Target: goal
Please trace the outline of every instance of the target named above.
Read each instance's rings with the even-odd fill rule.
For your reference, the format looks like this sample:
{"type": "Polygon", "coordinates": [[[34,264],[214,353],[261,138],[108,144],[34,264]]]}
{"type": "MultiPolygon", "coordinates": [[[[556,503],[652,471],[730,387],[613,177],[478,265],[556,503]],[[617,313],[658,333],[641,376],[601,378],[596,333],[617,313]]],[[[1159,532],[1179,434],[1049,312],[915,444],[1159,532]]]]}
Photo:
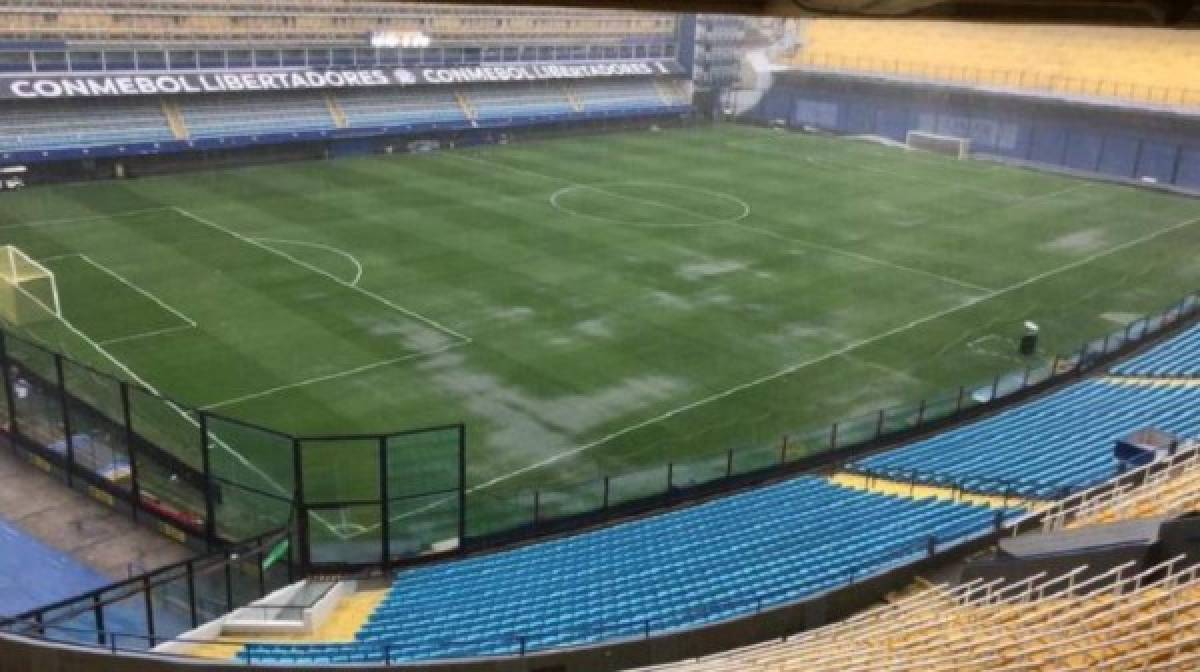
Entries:
{"type": "Polygon", "coordinates": [[[908,131],[906,135],[906,144],[911,148],[954,156],[960,159],[968,158],[970,149],[970,139],[943,135],[920,131],[908,131]]]}
{"type": "Polygon", "coordinates": [[[61,310],[55,276],[51,271],[15,246],[5,244],[0,250],[0,279],[4,280],[0,288],[0,316],[11,324],[21,325],[50,318],[61,318],[61,310]]]}

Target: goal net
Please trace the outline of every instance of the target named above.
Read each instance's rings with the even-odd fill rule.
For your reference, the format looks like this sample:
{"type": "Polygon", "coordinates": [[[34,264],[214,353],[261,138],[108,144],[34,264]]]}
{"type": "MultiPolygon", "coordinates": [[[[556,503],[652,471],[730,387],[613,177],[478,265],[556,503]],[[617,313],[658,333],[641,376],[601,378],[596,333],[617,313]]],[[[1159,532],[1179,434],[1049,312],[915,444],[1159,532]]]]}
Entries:
{"type": "Polygon", "coordinates": [[[954,156],[961,159],[968,158],[970,149],[970,139],[918,131],[909,131],[906,135],[906,144],[911,148],[954,156]]]}
{"type": "Polygon", "coordinates": [[[50,318],[61,318],[61,312],[55,276],[51,271],[15,246],[5,244],[0,250],[0,296],[0,316],[10,323],[18,326],[50,318]]]}

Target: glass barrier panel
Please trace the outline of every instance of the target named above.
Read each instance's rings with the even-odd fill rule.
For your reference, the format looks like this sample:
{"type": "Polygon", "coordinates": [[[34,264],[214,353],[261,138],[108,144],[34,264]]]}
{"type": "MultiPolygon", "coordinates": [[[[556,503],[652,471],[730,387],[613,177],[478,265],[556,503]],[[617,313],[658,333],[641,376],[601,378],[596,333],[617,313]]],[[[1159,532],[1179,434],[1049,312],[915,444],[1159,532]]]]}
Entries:
{"type": "Polygon", "coordinates": [[[89,645],[95,645],[99,643],[98,627],[95,609],[91,607],[90,601],[81,601],[56,609],[46,610],[43,614],[44,633],[46,638],[60,642],[71,642],[89,645]]]}
{"type": "Polygon", "coordinates": [[[117,644],[123,650],[143,650],[149,648],[147,615],[145,593],[135,587],[125,587],[112,590],[102,598],[106,600],[115,598],[113,602],[103,607],[103,614],[105,630],[112,633],[117,633],[117,644]]]}
{"type": "Polygon", "coordinates": [[[837,444],[838,448],[852,447],[873,440],[878,436],[879,424],[878,412],[854,417],[839,422],[837,432],[837,444]]]}
{"type": "Polygon", "coordinates": [[[604,505],[604,480],[592,480],[578,483],[541,489],[537,491],[538,503],[538,520],[546,520],[580,514],[602,509],[604,505]]]}
{"type": "Polygon", "coordinates": [[[203,623],[209,622],[229,612],[231,599],[230,586],[226,579],[226,575],[223,567],[217,564],[202,566],[197,566],[194,573],[195,601],[198,622],[203,623]]]}
{"type": "Polygon", "coordinates": [[[741,474],[748,473],[780,464],[782,437],[773,445],[766,443],[742,447],[735,449],[733,459],[733,474],[741,474]]]}
{"type": "Polygon", "coordinates": [[[1131,323],[1128,328],[1129,340],[1134,341],[1142,339],[1147,334],[1147,322],[1145,318],[1141,318],[1131,323]]]}
{"type": "Polygon", "coordinates": [[[168,454],[198,474],[202,473],[201,437],[199,429],[199,422],[195,415],[173,403],[135,387],[130,387],[130,411],[133,430],[137,437],[168,454]]]}
{"type": "Polygon", "coordinates": [[[457,493],[417,495],[388,501],[389,556],[394,559],[410,557],[425,553],[453,550],[459,546],[459,506],[457,493]]]}
{"type": "Polygon", "coordinates": [[[245,556],[241,556],[230,562],[228,571],[231,582],[234,603],[235,607],[243,606],[264,596],[265,578],[260,574],[261,567],[258,552],[245,556]]]}
{"type": "Polygon", "coordinates": [[[161,642],[181,635],[192,628],[187,582],[185,570],[181,567],[163,575],[156,576],[154,580],[156,584],[150,591],[153,608],[156,641],[161,642]]]}
{"type": "Polygon", "coordinates": [[[646,469],[610,477],[609,484],[609,502],[611,506],[643,498],[662,494],[666,492],[668,487],[668,469],[666,464],[646,469]]]}
{"type": "Polygon", "coordinates": [[[294,494],[293,440],[289,437],[224,418],[206,415],[203,423],[208,433],[209,459],[217,532],[228,540],[241,540],[286,526],[291,514],[290,504],[294,494]]]}
{"type": "Polygon", "coordinates": [[[1054,369],[1055,365],[1054,360],[1035,362],[1030,368],[1027,373],[1026,382],[1026,387],[1040,384],[1045,382],[1051,378],[1055,373],[1054,369]]]}
{"type": "Polygon", "coordinates": [[[404,557],[436,550],[447,550],[458,546],[460,515],[459,484],[462,435],[459,426],[413,432],[390,436],[385,439],[386,481],[388,504],[389,551],[393,557],[404,557]]]}
{"type": "Polygon", "coordinates": [[[72,450],[76,465],[125,490],[130,490],[132,481],[132,463],[128,452],[126,430],[124,426],[124,411],[119,383],[114,379],[99,374],[68,360],[63,360],[63,378],[68,395],[67,409],[72,435],[72,450]]]}
{"type": "Polygon", "coordinates": [[[676,488],[685,488],[707,483],[727,477],[730,472],[730,454],[726,452],[704,457],[674,463],[672,468],[671,485],[676,488]]]}
{"type": "Polygon", "coordinates": [[[467,537],[481,537],[529,524],[533,521],[533,492],[526,490],[501,493],[481,492],[467,493],[467,537]]]}
{"type": "Polygon", "coordinates": [[[53,355],[40,348],[15,338],[9,338],[7,343],[10,366],[9,372],[18,428],[21,433],[66,459],[66,448],[63,411],[57,381],[57,373],[53,355]]]}
{"type": "Polygon", "coordinates": [[[826,452],[831,449],[832,431],[832,425],[804,433],[788,435],[785,455],[787,462],[826,452]]]}
{"type": "Polygon", "coordinates": [[[313,564],[377,564],[382,562],[381,507],[377,504],[331,506],[308,510],[309,557],[313,564]]]}
{"type": "Polygon", "coordinates": [[[379,438],[328,440],[306,439],[301,441],[301,456],[303,472],[304,498],[306,505],[374,500],[380,499],[381,443],[379,438]]]}
{"type": "Polygon", "coordinates": [[[958,391],[954,390],[933,396],[926,400],[923,416],[922,424],[926,424],[947,418],[953,415],[957,412],[959,400],[958,391]]]}

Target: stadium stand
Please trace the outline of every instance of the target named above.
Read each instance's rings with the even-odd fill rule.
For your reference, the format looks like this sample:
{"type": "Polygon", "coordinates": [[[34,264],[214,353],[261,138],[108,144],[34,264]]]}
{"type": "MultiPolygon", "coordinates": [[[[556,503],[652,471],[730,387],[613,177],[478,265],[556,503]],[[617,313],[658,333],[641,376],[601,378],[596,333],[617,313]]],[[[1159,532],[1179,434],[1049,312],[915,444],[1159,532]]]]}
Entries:
{"type": "Polygon", "coordinates": [[[956,586],[933,585],[889,604],[879,606],[840,623],[789,638],[708,658],[652,668],[659,671],[816,670],[960,671],[965,670],[1020,672],[1075,670],[1189,669],[1180,659],[1200,648],[1200,579],[1197,566],[1184,566],[1181,556],[1137,573],[1129,563],[1086,579],[1078,578],[1087,567],[1052,576],[1041,574],[1011,582],[977,580],[956,586]]]}
{"type": "Polygon", "coordinates": [[[402,660],[490,655],[565,646],[714,622],[823,591],[925,555],[929,549],[987,532],[1001,519],[1021,514],[1016,508],[1002,511],[956,503],[877,495],[836,486],[821,478],[803,477],[695,506],[595,531],[491,555],[403,571],[396,578],[389,594],[353,643],[317,645],[250,645],[241,656],[257,662],[283,664],[377,661],[383,659],[402,660]]]}
{"type": "Polygon", "coordinates": [[[1200,435],[1200,419],[1188,411],[1200,397],[1200,390],[1183,387],[1168,388],[1125,385],[1103,380],[1088,380],[983,420],[853,463],[850,470],[900,480],[922,482],[934,485],[951,484],[986,494],[1011,494],[1038,499],[1051,499],[1110,479],[1118,472],[1112,449],[1115,440],[1132,431],[1151,427],[1180,436],[1200,435]]]}
{"type": "Polygon", "coordinates": [[[359,2],[352,5],[328,0],[294,0],[266,3],[208,0],[201,6],[186,0],[85,0],[52,6],[26,6],[10,4],[0,8],[0,40],[60,40],[130,42],[237,42],[259,44],[306,42],[361,45],[363,36],[376,31],[424,31],[442,44],[460,41],[472,44],[494,38],[498,32],[515,37],[533,35],[560,36],[564,34],[620,45],[628,36],[653,35],[671,36],[675,28],[674,15],[637,12],[469,7],[432,8],[415,3],[359,2]]]}
{"type": "Polygon", "coordinates": [[[630,82],[595,82],[579,86],[575,90],[582,103],[585,110],[596,111],[602,110],[607,111],[647,109],[662,107],[668,103],[661,96],[653,81],[647,80],[639,80],[630,82]]]}
{"type": "Polygon", "coordinates": [[[820,19],[800,23],[798,41],[802,47],[789,59],[792,64],[815,69],[869,73],[1028,91],[1037,91],[1175,105],[1200,105],[1200,90],[1187,75],[1200,67],[1200,35],[1186,31],[1053,25],[1012,25],[953,22],[905,22],[902,29],[883,21],[820,19]]]}
{"type": "Polygon", "coordinates": [[[1148,351],[1112,367],[1112,373],[1121,376],[1169,377],[1176,378],[1200,377],[1200,325],[1193,327],[1148,351]]]}
{"type": "Polygon", "coordinates": [[[40,106],[0,103],[0,152],[68,148],[85,148],[141,142],[171,141],[175,139],[157,100],[134,100],[109,101],[107,114],[97,115],[93,106],[85,101],[64,101],[40,106]]]}
{"type": "Polygon", "coordinates": [[[479,87],[469,91],[468,95],[470,103],[477,113],[476,118],[482,120],[486,119],[531,116],[565,115],[576,111],[572,106],[565,91],[560,86],[537,86],[529,85],[520,87],[506,86],[479,87]]]}
{"type": "Polygon", "coordinates": [[[348,126],[354,128],[377,127],[445,121],[459,122],[466,121],[465,114],[453,91],[432,91],[420,93],[402,90],[360,91],[344,91],[337,94],[335,99],[345,114],[348,126]]]}
{"type": "Polygon", "coordinates": [[[185,98],[180,104],[186,125],[192,137],[222,137],[267,132],[295,132],[329,130],[336,126],[324,98],[317,94],[304,93],[297,95],[218,96],[201,96],[185,98]]]}

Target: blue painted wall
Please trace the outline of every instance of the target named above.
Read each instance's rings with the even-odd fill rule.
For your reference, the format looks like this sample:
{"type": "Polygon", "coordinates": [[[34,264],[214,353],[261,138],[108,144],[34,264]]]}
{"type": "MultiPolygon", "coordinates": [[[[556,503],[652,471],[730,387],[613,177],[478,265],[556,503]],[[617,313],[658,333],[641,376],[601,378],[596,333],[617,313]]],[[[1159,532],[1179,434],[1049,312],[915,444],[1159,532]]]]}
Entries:
{"type": "Polygon", "coordinates": [[[1016,95],[872,78],[816,73],[793,73],[781,76],[749,116],[759,122],[785,121],[794,126],[809,126],[843,134],[873,134],[904,142],[907,131],[920,130],[972,139],[972,152],[995,155],[1107,176],[1130,179],[1153,178],[1159,182],[1200,190],[1200,116],[1016,95]]]}

